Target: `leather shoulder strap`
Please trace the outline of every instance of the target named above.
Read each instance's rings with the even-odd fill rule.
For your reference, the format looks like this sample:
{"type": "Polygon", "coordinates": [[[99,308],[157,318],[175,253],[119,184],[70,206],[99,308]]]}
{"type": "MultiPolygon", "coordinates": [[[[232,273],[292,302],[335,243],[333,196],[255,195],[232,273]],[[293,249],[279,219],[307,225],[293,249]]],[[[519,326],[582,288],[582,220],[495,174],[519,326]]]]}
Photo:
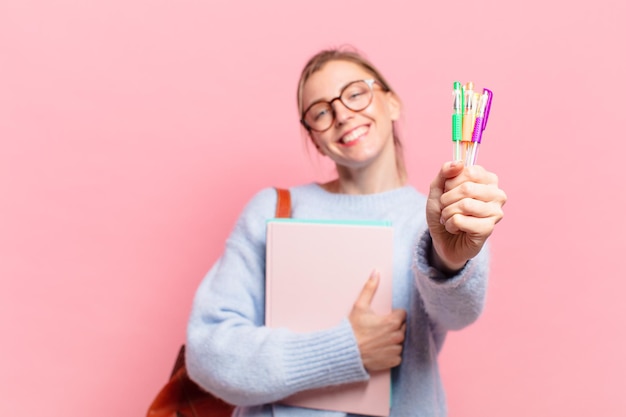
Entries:
{"type": "Polygon", "coordinates": [[[287,189],[276,188],[277,194],[277,201],[275,217],[278,218],[287,218],[291,217],[291,202],[290,191],[287,189]]]}

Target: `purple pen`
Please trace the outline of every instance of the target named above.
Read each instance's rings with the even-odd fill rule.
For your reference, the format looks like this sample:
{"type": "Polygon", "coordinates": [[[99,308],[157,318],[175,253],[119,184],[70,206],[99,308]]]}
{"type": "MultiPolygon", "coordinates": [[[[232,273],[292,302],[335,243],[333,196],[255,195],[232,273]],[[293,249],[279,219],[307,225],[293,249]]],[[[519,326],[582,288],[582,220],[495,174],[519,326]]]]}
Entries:
{"type": "Polygon", "coordinates": [[[472,140],[469,157],[466,160],[466,165],[474,165],[476,162],[479,146],[482,138],[482,134],[486,127],[490,111],[493,94],[491,90],[484,88],[479,102],[477,114],[471,140],[472,140]]]}

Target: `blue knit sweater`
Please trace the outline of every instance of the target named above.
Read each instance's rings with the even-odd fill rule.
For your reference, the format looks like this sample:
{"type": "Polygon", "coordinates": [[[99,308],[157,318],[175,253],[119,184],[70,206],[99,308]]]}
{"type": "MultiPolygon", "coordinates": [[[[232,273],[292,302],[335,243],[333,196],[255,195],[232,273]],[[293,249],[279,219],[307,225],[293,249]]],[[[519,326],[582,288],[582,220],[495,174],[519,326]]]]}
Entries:
{"type": "MultiPolygon", "coordinates": [[[[355,338],[347,318],[335,327],[308,334],[297,334],[284,329],[264,328],[264,289],[266,220],[273,217],[276,204],[276,191],[269,187],[261,191],[248,203],[227,240],[224,252],[199,286],[193,304],[187,332],[187,366],[190,377],[203,387],[238,407],[234,416],[340,417],[343,413],[290,407],[273,403],[298,391],[333,385],[368,380],[368,374],[362,364],[355,338]]],[[[487,281],[487,249],[468,262],[458,275],[447,279],[427,263],[432,244],[425,220],[426,198],[411,186],[371,195],[350,195],[329,193],[315,183],[291,188],[293,218],[348,220],[390,220],[394,228],[393,307],[407,310],[407,334],[404,344],[402,364],[392,370],[392,398],[391,417],[446,416],[445,397],[438,369],[437,358],[447,331],[463,328],[477,319],[483,307],[487,281]]]]}

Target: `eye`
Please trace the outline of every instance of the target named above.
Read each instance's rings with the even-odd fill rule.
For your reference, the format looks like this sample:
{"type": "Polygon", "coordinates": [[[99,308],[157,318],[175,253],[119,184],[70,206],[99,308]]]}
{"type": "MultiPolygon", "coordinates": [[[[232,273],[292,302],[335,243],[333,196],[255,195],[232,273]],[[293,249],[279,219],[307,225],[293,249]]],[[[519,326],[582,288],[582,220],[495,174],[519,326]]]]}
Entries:
{"type": "Polygon", "coordinates": [[[365,83],[361,82],[356,82],[356,83],[349,85],[346,89],[343,94],[343,100],[351,102],[359,101],[364,97],[366,97],[369,91],[368,87],[365,83]]]}
{"type": "Polygon", "coordinates": [[[307,118],[310,122],[314,123],[326,118],[330,116],[331,112],[330,105],[324,102],[319,102],[321,103],[317,103],[310,108],[307,113],[307,118]]]}
{"type": "Polygon", "coordinates": [[[327,108],[321,108],[319,109],[315,109],[314,113],[313,114],[313,120],[316,121],[317,121],[326,116],[329,112],[327,108]]]}

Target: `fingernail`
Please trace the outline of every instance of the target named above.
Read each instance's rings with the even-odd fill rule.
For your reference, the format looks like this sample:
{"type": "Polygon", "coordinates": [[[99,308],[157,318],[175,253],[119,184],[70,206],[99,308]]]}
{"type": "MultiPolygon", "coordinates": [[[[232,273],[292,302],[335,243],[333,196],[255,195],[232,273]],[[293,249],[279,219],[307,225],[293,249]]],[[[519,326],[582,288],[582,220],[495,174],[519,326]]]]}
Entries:
{"type": "Polygon", "coordinates": [[[440,220],[440,224],[444,225],[445,223],[445,221],[443,217],[441,217],[440,220]]]}

